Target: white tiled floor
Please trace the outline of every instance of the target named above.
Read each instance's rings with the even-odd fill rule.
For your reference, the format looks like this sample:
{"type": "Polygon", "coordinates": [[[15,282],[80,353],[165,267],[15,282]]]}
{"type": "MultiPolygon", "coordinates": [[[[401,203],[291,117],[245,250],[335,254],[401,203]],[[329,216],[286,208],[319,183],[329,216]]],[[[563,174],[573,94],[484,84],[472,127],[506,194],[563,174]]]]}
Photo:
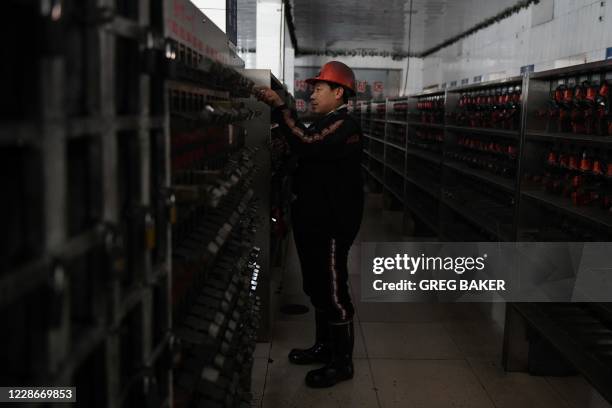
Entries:
{"type": "MultiPolygon", "coordinates": [[[[359,246],[361,241],[400,241],[411,238],[401,236],[396,216],[381,211],[379,197],[369,196],[361,231],[350,254],[350,286],[356,310],[355,347],[354,358],[356,378],[329,389],[315,390],[306,388],[303,377],[312,367],[290,365],[286,355],[292,347],[310,346],[314,338],[313,311],[303,315],[278,315],[271,342],[258,344],[253,372],[253,407],[264,408],[360,408],[406,408],[612,408],[582,377],[552,378],[531,376],[524,373],[507,373],[500,367],[503,332],[499,326],[484,315],[474,304],[365,303],[360,301],[359,246]]],[[[309,303],[301,291],[301,281],[297,257],[292,247],[283,284],[282,303],[309,303]]]]}

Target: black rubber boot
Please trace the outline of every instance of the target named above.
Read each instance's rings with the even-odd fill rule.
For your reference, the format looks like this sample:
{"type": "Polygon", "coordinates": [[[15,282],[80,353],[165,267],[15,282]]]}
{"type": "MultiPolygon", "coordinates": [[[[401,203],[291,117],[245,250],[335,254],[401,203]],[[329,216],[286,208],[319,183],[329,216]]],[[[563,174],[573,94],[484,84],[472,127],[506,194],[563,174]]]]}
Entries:
{"type": "Polygon", "coordinates": [[[309,372],[306,376],[306,385],[313,388],[321,388],[330,387],[341,381],[348,380],[354,377],[354,369],[352,359],[354,340],[354,330],[352,321],[330,324],[330,332],[332,343],[332,357],[330,362],[323,367],[309,372]]]}
{"type": "Polygon", "coordinates": [[[305,365],[317,363],[328,363],[331,359],[330,335],[328,322],[325,313],[317,310],[315,313],[316,332],[315,343],[312,347],[305,349],[292,349],[288,355],[290,363],[301,365],[305,365]]]}

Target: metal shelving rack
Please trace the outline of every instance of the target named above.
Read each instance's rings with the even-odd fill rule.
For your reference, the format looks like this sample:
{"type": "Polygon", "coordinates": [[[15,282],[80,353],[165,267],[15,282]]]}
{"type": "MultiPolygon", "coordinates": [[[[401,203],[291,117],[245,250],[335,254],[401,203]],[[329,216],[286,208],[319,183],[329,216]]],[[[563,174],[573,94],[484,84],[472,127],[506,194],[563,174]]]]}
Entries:
{"type": "MultiPolygon", "coordinates": [[[[466,193],[457,189],[457,182],[463,180],[474,180],[503,191],[511,197],[510,202],[514,202],[516,193],[516,182],[511,178],[503,177],[451,158],[451,154],[457,151],[461,139],[467,135],[474,140],[484,139],[492,142],[506,141],[518,145],[520,138],[520,127],[509,129],[490,127],[475,127],[458,123],[457,118],[460,113],[457,106],[460,96],[468,92],[480,92],[522,85],[523,77],[509,79],[478,84],[449,90],[427,91],[407,97],[387,100],[385,128],[385,155],[381,161],[387,172],[403,177],[402,195],[389,189],[387,178],[380,182],[384,190],[389,192],[412,214],[415,221],[417,234],[435,235],[446,240],[460,239],[461,232],[472,229],[471,237],[480,230],[479,240],[512,240],[514,236],[514,215],[509,222],[510,227],[490,227],[498,222],[493,218],[483,217],[472,210],[473,204],[486,206],[491,204],[484,200],[469,202],[459,196],[466,193]],[[404,152],[403,163],[399,166],[389,163],[388,154],[396,150],[404,152]],[[460,233],[453,232],[452,227],[463,223],[460,233]],[[394,106],[400,107],[399,111],[394,111],[394,106]]],[[[366,132],[366,139],[377,141],[366,132]]],[[[371,151],[366,148],[366,155],[373,156],[371,151]]]]}
{"type": "MultiPolygon", "coordinates": [[[[406,150],[405,186],[407,210],[430,226],[436,225],[435,232],[446,239],[460,238],[467,230],[463,229],[460,235],[444,230],[456,223],[453,214],[469,224],[480,240],[495,240],[510,241],[521,238],[521,224],[527,222],[525,217],[534,202],[539,202],[540,206],[569,214],[595,225],[596,229],[609,225],[606,214],[595,209],[581,208],[559,198],[547,195],[520,181],[519,177],[525,170],[529,171],[540,162],[533,156],[543,154],[536,146],[565,143],[588,149],[607,151],[612,144],[608,137],[589,134],[577,134],[547,130],[541,111],[547,105],[552,90],[550,80],[557,77],[574,78],[574,82],[589,79],[594,71],[607,76],[609,62],[599,62],[534,74],[528,77],[515,77],[444,90],[425,92],[409,96],[406,100],[408,111],[406,116],[385,115],[385,139],[381,140],[365,131],[368,179],[385,191],[389,190],[387,179],[372,171],[372,165],[389,169],[385,173],[398,174],[399,168],[388,163],[387,156],[389,149],[400,147],[406,150]],[[516,108],[512,110],[512,121],[503,118],[489,123],[486,127],[466,122],[466,117],[458,106],[463,95],[470,94],[492,97],[510,91],[522,96],[515,102],[516,108]],[[449,154],[457,148],[457,143],[462,137],[496,144],[513,150],[505,153],[511,173],[505,176],[480,168],[470,163],[464,163],[450,158],[449,154]],[[473,205],[453,203],[448,198],[456,195],[456,191],[450,191],[460,180],[470,180],[491,188],[489,195],[497,196],[497,190],[508,195],[497,208],[503,212],[501,216],[482,217],[474,212],[466,214],[469,208],[478,208],[473,205]],[[436,96],[444,98],[444,119],[435,123],[422,120],[417,103],[436,96]],[[430,150],[431,144],[412,143],[418,134],[443,130],[442,149],[438,152],[430,150]],[[411,162],[416,162],[420,167],[441,166],[440,176],[427,180],[410,173],[411,162]],[[405,147],[389,143],[387,139],[391,130],[405,125],[407,134],[405,147]],[[416,203],[422,197],[421,192],[425,192],[434,202],[439,213],[425,215],[418,207],[431,208],[432,202],[426,199],[427,203],[416,203]],[[370,147],[372,143],[384,145],[385,155],[375,155],[370,147]],[[491,229],[491,223],[498,225],[491,229]]],[[[382,119],[371,120],[374,102],[368,102],[362,116],[362,124],[367,130],[371,123],[382,119]]],[[[497,198],[489,202],[486,197],[476,204],[484,207],[493,207],[497,198]]],[[[391,106],[399,100],[387,100],[386,112],[392,112],[391,106]]],[[[471,200],[479,194],[461,191],[471,200]]],[[[400,194],[392,194],[399,200],[400,194]]]]}
{"type": "MultiPolygon", "coordinates": [[[[448,210],[441,224],[452,228],[466,220],[477,234],[473,238],[482,241],[513,241],[515,236],[517,188],[516,171],[518,164],[519,143],[521,132],[521,99],[524,77],[515,77],[475,84],[446,90],[445,141],[443,167],[443,208],[448,210]],[[453,213],[458,219],[448,213],[453,213]]],[[[462,240],[462,233],[457,234],[448,229],[445,235],[452,240],[462,240]]],[[[460,231],[465,231],[466,224],[462,226],[460,231]]]]}
{"type": "MultiPolygon", "coordinates": [[[[269,169],[269,115],[262,114],[250,94],[252,84],[219,49],[228,46],[225,35],[215,27],[204,36],[179,29],[178,24],[201,12],[190,3],[166,0],[15,1],[10,0],[2,18],[5,39],[23,29],[28,53],[2,66],[1,82],[16,97],[0,104],[0,154],[6,191],[3,209],[6,230],[0,258],[0,312],[5,328],[1,346],[9,351],[0,373],[0,383],[18,386],[76,386],[80,405],[91,407],[179,407],[195,399],[205,404],[241,405],[249,402],[250,372],[259,322],[258,273],[264,282],[269,268],[269,169]],[[246,144],[244,126],[256,118],[260,125],[246,144]],[[262,199],[253,190],[262,190],[262,199]]],[[[20,55],[22,44],[7,42],[11,55],[20,55]]]]}
{"type": "Polygon", "coordinates": [[[271,311],[270,301],[273,285],[270,236],[270,109],[252,96],[254,84],[271,86],[272,78],[268,70],[242,70],[243,64],[230,49],[226,35],[207,19],[197,7],[187,0],[174,0],[166,2],[167,53],[172,56],[168,68],[167,94],[170,99],[171,188],[176,200],[176,222],[172,228],[173,274],[172,307],[172,333],[175,338],[173,396],[173,407],[208,406],[236,407],[248,405],[251,399],[250,386],[253,355],[259,333],[269,331],[271,311]]]}
{"type": "Polygon", "coordinates": [[[442,197],[441,192],[443,154],[443,140],[442,136],[444,115],[444,101],[446,96],[443,91],[433,91],[429,90],[408,97],[406,149],[406,207],[414,220],[415,234],[429,236],[440,236],[442,232],[442,226],[440,222],[442,197]]]}
{"type": "Polygon", "coordinates": [[[386,191],[390,196],[389,205],[394,209],[401,208],[404,212],[405,190],[404,176],[406,171],[406,126],[405,121],[407,108],[405,99],[400,98],[398,99],[387,99],[385,107],[385,128],[384,135],[385,163],[385,171],[384,186],[386,191]]]}
{"type": "Polygon", "coordinates": [[[171,392],[171,368],[168,350],[170,341],[169,256],[166,193],[169,172],[166,158],[168,146],[166,109],[163,97],[163,79],[157,57],[163,53],[162,1],[114,2],[101,0],[82,2],[8,2],[5,38],[24,27],[35,27],[25,35],[32,46],[25,60],[15,58],[3,80],[10,82],[15,95],[23,95],[18,103],[2,105],[2,113],[11,122],[0,126],[4,176],[10,178],[6,216],[10,242],[3,248],[0,303],[5,329],[3,348],[11,351],[1,373],[5,384],[77,386],[80,404],[93,407],[116,407],[144,403],[151,407],[169,403],[171,392]],[[140,58],[148,63],[135,63],[140,58]]]}
{"type": "Polygon", "coordinates": [[[368,186],[374,191],[383,192],[388,201],[395,207],[403,205],[403,182],[399,183],[402,187],[393,186],[393,180],[402,177],[404,170],[403,157],[399,166],[396,162],[387,163],[387,157],[395,154],[398,149],[404,156],[403,147],[390,142],[388,138],[389,100],[380,100],[382,101],[366,102],[358,106],[359,116],[364,134],[364,169],[368,186]]]}
{"type": "Polygon", "coordinates": [[[570,82],[570,86],[596,76],[610,79],[610,61],[603,61],[518,77],[509,78],[438,91],[428,91],[401,99],[387,99],[384,112],[385,138],[373,137],[371,130],[373,123],[382,123],[382,117],[373,115],[381,101],[368,101],[361,104],[361,119],[366,141],[364,165],[369,183],[375,186],[375,191],[385,191],[404,203],[408,211],[424,223],[440,237],[452,240],[471,230],[479,240],[493,240],[512,241],[516,239],[527,239],[523,232],[533,233],[533,219],[528,218],[536,203],[552,212],[572,216],[595,228],[595,235],[604,240],[611,222],[606,213],[596,209],[572,204],[571,200],[549,195],[525,179],[525,172],[531,172],[542,167],[543,146],[570,144],[581,150],[594,150],[606,160],[611,145],[610,136],[564,132],[548,128],[542,113],[550,103],[550,96],[559,81],[570,82]],[[508,163],[506,167],[495,171],[509,171],[505,176],[479,167],[488,162],[474,163],[457,161],[452,155],[462,138],[476,144],[468,147],[477,153],[496,154],[508,163]],[[484,120],[481,114],[467,115],[465,109],[460,107],[462,96],[469,95],[480,98],[497,98],[501,94],[509,94],[508,100],[502,103],[512,107],[496,113],[485,123],[475,123],[484,120]],[[389,162],[389,151],[405,150],[404,177],[404,195],[390,189],[387,174],[399,175],[400,167],[389,162]],[[444,117],[435,121],[423,120],[423,102],[436,97],[442,98],[444,117]],[[482,192],[456,191],[457,182],[479,185],[485,196],[478,200],[482,192]],[[406,145],[389,142],[389,136],[398,133],[397,128],[406,128],[406,145]],[[443,137],[438,140],[415,140],[421,135],[439,131],[443,137]],[[392,105],[405,102],[408,107],[405,115],[396,115],[392,105]],[[447,229],[462,220],[469,224],[458,234],[447,229]],[[479,211],[472,211],[478,208],[498,208],[489,217],[482,217],[479,211]],[[456,197],[458,192],[469,198],[452,203],[451,197],[456,197]],[[422,173],[432,177],[423,177],[418,169],[426,169],[422,173]],[[376,154],[381,149],[376,147],[383,146],[384,154],[376,154]],[[440,169],[439,175],[429,166],[440,169]],[[426,207],[431,213],[423,212],[426,207]],[[420,167],[413,171],[412,166],[420,167]]]}
{"type": "Polygon", "coordinates": [[[361,126],[363,131],[364,139],[364,162],[363,167],[365,171],[365,176],[366,185],[374,192],[379,192],[383,190],[384,183],[383,179],[384,165],[384,150],[381,156],[380,149],[385,147],[379,138],[373,138],[371,132],[373,127],[372,106],[372,102],[368,101],[359,105],[360,111],[361,126]]]}
{"type": "MultiPolygon", "coordinates": [[[[524,118],[525,122],[521,166],[518,240],[549,240],[608,241],[612,236],[612,214],[591,204],[574,202],[571,196],[564,197],[564,192],[553,193],[545,175],[571,170],[571,162],[567,167],[546,165],[551,156],[575,156],[577,167],[581,167],[582,155],[586,153],[587,167],[597,161],[603,166],[612,161],[612,135],[609,131],[609,95],[607,100],[608,114],[602,120],[606,125],[604,129],[583,129],[587,120],[597,121],[597,106],[584,105],[580,107],[563,105],[560,110],[566,110],[567,126],[571,127],[576,122],[574,129],[559,129],[562,120],[559,116],[559,109],[551,105],[551,98],[558,86],[562,85],[573,91],[574,86],[586,81],[594,85],[607,81],[612,84],[612,63],[608,61],[598,62],[531,74],[524,118]],[[550,224],[534,221],[534,215],[546,213],[550,224]],[[562,221],[567,219],[571,217],[571,222],[562,221]]],[[[610,182],[605,176],[606,170],[605,166],[600,177],[591,170],[573,172],[584,181],[586,189],[591,182],[604,188],[602,193],[612,197],[610,182]]],[[[563,159],[557,157],[557,165],[563,159]]]]}
{"type": "MultiPolygon", "coordinates": [[[[580,242],[606,242],[612,239],[612,169],[608,172],[604,166],[612,164],[612,118],[610,114],[610,93],[600,99],[595,91],[605,82],[612,85],[612,61],[602,61],[531,74],[526,82],[527,88],[523,118],[517,211],[517,240],[526,241],[580,242]],[[577,90],[584,93],[579,98],[573,92],[577,90]],[[596,169],[596,161],[604,168],[596,169]],[[578,84],[586,85],[581,88],[574,88],[578,84]],[[599,208],[607,203],[607,208],[599,208]]],[[[612,310],[607,303],[586,303],[548,304],[516,303],[507,308],[503,363],[507,370],[526,370],[531,363],[525,352],[532,346],[522,335],[530,328],[534,333],[530,339],[542,339],[553,347],[552,358],[562,362],[561,367],[583,374],[608,402],[612,402],[610,358],[607,345],[612,337],[612,310]]]]}
{"type": "MultiPolygon", "coordinates": [[[[433,123],[421,123],[420,117],[415,117],[416,104],[420,96],[415,97],[393,98],[382,101],[363,103],[361,111],[361,121],[365,139],[364,147],[365,159],[364,167],[366,179],[373,190],[383,192],[387,205],[393,209],[401,209],[415,214],[419,224],[418,229],[437,230],[437,222],[434,217],[429,216],[427,212],[431,205],[431,201],[425,204],[408,199],[413,195],[414,189],[427,192],[435,197],[435,207],[439,205],[439,192],[429,186],[411,173],[410,169],[411,160],[415,158],[439,165],[441,161],[441,157],[429,151],[416,148],[415,134],[419,128],[440,129],[441,125],[433,123]],[[384,138],[372,137],[369,130],[372,122],[383,123],[380,113],[377,118],[372,118],[372,113],[378,110],[384,111],[384,138]],[[372,146],[383,149],[383,155],[376,154],[372,146]]],[[[422,94],[423,98],[444,94],[427,92],[422,94]]]]}
{"type": "MultiPolygon", "coordinates": [[[[591,86],[596,90],[605,82],[612,87],[612,61],[597,62],[461,87],[412,95],[407,98],[408,109],[407,118],[389,117],[389,105],[396,101],[388,100],[385,133],[387,138],[389,127],[406,124],[404,207],[427,231],[446,241],[513,241],[606,242],[612,239],[612,139],[611,92],[595,94],[591,86]],[[481,115],[467,115],[459,108],[461,98],[467,94],[489,98],[508,91],[514,92],[515,99],[510,98],[496,121],[487,120],[481,115]],[[458,145],[495,154],[504,153],[512,171],[503,176],[479,167],[480,163],[466,164],[451,158],[458,145]],[[444,97],[444,116],[442,121],[419,120],[421,102],[432,96],[444,97]],[[460,200],[450,199],[449,194],[463,193],[455,187],[464,183],[482,193],[484,185],[488,198],[483,200],[470,193],[460,200]],[[552,101],[558,86],[563,85],[572,91],[577,84],[584,84],[580,100],[571,91],[569,99],[552,101]],[[438,131],[443,137],[426,143],[418,141],[417,134],[425,131],[438,131]],[[574,173],[561,187],[553,181],[564,171],[574,173]],[[574,158],[574,164],[563,164],[560,158],[564,154],[574,158]],[[576,191],[576,196],[558,192],[564,185],[569,192],[576,191]],[[464,143],[466,138],[484,141],[464,143]],[[508,148],[505,152],[494,144],[508,148]],[[471,117],[477,120],[465,122],[471,117]]],[[[506,309],[504,364],[507,370],[528,370],[528,344],[525,334],[528,327],[556,350],[549,358],[558,361],[567,361],[570,367],[584,375],[608,401],[612,402],[609,344],[612,333],[612,310],[604,303],[543,304],[521,303],[509,305],[506,309]]],[[[397,174],[386,154],[381,165],[397,174]]],[[[385,192],[386,180],[370,177],[385,192]]],[[[372,174],[367,163],[364,168],[372,174]]]]}

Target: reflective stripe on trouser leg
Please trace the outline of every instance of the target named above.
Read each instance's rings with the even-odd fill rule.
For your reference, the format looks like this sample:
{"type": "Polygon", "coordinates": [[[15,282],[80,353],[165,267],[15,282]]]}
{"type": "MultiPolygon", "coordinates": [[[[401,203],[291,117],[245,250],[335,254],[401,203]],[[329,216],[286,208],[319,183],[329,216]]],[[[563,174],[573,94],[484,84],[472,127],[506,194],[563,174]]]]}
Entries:
{"type": "Polygon", "coordinates": [[[341,305],[339,298],[338,292],[338,274],[336,268],[336,241],[332,237],[330,248],[330,269],[331,279],[332,301],[334,305],[338,310],[340,312],[341,320],[346,320],[347,316],[347,312],[345,308],[341,305]]]}

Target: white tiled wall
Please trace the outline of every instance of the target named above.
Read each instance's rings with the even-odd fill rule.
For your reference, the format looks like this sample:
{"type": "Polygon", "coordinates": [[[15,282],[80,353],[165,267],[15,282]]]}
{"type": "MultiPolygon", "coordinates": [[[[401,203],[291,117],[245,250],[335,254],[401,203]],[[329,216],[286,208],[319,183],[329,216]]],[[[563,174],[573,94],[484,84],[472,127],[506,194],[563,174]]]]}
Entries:
{"type": "Polygon", "coordinates": [[[286,84],[289,92],[293,93],[294,81],[294,49],[291,41],[288,27],[285,19],[283,19],[284,28],[281,25],[280,17],[284,14],[280,0],[260,0],[257,4],[258,15],[257,20],[257,48],[258,52],[249,52],[239,53],[239,55],[245,62],[245,69],[270,69],[275,76],[286,84]]]}
{"type": "Polygon", "coordinates": [[[239,57],[245,62],[245,68],[248,69],[255,69],[256,67],[256,55],[255,51],[250,53],[246,52],[247,53],[238,53],[239,57]]]}
{"type": "Polygon", "coordinates": [[[537,71],[605,59],[606,47],[612,47],[612,1],[574,0],[541,0],[539,5],[530,7],[424,59],[423,64],[423,87],[455,81],[460,84],[462,79],[469,78],[469,83],[473,82],[473,77],[481,75],[483,81],[503,77],[519,75],[521,66],[534,64],[537,71]],[[541,8],[552,7],[552,20],[537,24],[547,12],[541,8]]]}
{"type": "Polygon", "coordinates": [[[270,69],[274,76],[281,78],[282,67],[281,22],[285,20],[282,17],[282,9],[281,0],[258,0],[256,16],[257,20],[256,41],[256,69],[270,69]]]}

